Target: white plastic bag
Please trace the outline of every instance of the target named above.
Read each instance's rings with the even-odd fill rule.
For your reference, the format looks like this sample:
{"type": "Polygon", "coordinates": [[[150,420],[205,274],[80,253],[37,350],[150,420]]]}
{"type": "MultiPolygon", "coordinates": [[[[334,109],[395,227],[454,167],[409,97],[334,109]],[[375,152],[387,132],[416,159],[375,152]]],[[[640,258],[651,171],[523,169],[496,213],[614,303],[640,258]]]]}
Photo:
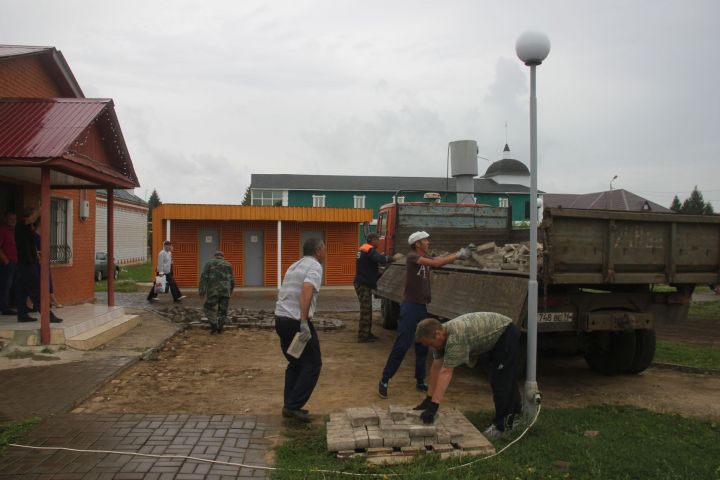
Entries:
{"type": "Polygon", "coordinates": [[[166,277],[164,276],[159,276],[159,275],[155,277],[155,281],[154,288],[155,293],[165,293],[166,285],[166,277]]]}

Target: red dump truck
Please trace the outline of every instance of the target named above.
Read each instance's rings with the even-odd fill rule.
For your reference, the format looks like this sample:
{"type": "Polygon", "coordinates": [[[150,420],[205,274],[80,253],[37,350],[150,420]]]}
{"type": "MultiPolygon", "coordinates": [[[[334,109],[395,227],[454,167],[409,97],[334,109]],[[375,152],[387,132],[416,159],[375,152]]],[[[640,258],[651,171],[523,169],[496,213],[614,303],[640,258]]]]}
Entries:
{"type": "MultiPolygon", "coordinates": [[[[640,373],[651,364],[655,352],[655,324],[659,322],[681,322],[686,318],[694,286],[720,282],[720,217],[660,213],[562,209],[544,209],[538,237],[543,246],[538,263],[538,344],[540,348],[561,344],[581,351],[591,369],[606,374],[640,373]]],[[[530,230],[513,228],[510,209],[484,205],[428,202],[386,204],[380,209],[377,229],[385,254],[408,253],[407,236],[418,229],[430,233],[430,250],[451,252],[470,243],[494,242],[498,245],[527,241],[530,230]]],[[[443,320],[473,311],[494,311],[510,316],[524,331],[527,320],[528,271],[471,267],[451,264],[434,270],[432,280],[432,301],[427,311],[443,320]]],[[[396,328],[404,286],[404,262],[389,264],[379,279],[375,295],[382,299],[382,319],[384,328],[396,328]]]]}

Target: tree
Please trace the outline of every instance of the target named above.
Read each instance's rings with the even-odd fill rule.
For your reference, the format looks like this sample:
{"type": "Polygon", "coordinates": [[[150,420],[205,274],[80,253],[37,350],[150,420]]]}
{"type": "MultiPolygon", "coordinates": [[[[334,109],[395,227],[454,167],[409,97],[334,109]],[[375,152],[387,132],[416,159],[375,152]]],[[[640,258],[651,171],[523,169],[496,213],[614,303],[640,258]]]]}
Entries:
{"type": "Polygon", "coordinates": [[[679,212],[689,214],[702,214],[706,215],[715,213],[710,202],[705,202],[702,193],[695,187],[691,193],[689,198],[685,199],[679,212]]]}
{"type": "Polygon", "coordinates": [[[251,204],[251,192],[250,187],[249,185],[246,189],[241,205],[246,206],[252,205],[251,204]]]}
{"type": "Polygon", "coordinates": [[[682,205],[677,195],[675,195],[673,199],[672,203],[669,208],[673,211],[678,213],[681,211],[682,205]]]}
{"type": "Polygon", "coordinates": [[[714,212],[713,208],[710,202],[705,202],[702,193],[695,186],[689,197],[683,203],[681,209],[681,213],[696,214],[713,214],[714,212]]]}
{"type": "Polygon", "coordinates": [[[152,236],[153,232],[152,227],[152,213],[153,209],[161,205],[162,203],[156,189],[153,189],[152,193],[148,201],[148,211],[147,218],[148,222],[147,227],[148,250],[150,251],[150,257],[152,257],[152,236]]]}

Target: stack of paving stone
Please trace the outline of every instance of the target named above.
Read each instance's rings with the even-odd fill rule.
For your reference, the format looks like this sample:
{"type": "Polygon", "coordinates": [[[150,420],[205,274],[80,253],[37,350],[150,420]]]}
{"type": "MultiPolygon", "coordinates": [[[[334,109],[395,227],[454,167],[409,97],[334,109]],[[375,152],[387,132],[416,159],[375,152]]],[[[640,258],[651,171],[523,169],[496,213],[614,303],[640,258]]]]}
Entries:
{"type": "MultiPolygon", "coordinates": [[[[478,246],[471,244],[469,246],[472,252],[472,257],[465,260],[457,260],[453,262],[456,265],[495,270],[508,270],[529,271],[529,258],[530,250],[528,242],[512,244],[506,244],[499,246],[494,242],[489,242],[478,246]]],[[[543,246],[539,242],[537,250],[538,266],[542,266],[542,260],[543,246]]],[[[455,252],[430,250],[430,256],[445,256],[455,252]]],[[[394,262],[405,263],[405,255],[398,253],[393,256],[394,262]]]]}
{"type": "MultiPolygon", "coordinates": [[[[254,310],[242,308],[229,308],[225,324],[226,328],[247,328],[274,329],[275,323],[274,313],[263,310],[254,310]]],[[[155,311],[174,322],[189,327],[209,327],[209,323],[204,314],[203,310],[199,308],[186,307],[180,306],[174,306],[157,309],[155,311]]],[[[328,319],[316,317],[313,320],[313,324],[316,329],[322,331],[339,329],[344,327],[343,321],[336,319],[328,319]]]]}
{"type": "Polygon", "coordinates": [[[338,458],[361,456],[367,457],[368,462],[374,464],[412,462],[416,455],[428,453],[439,453],[442,459],[457,455],[478,455],[495,453],[494,447],[458,410],[443,408],[437,415],[433,424],[424,424],[420,418],[421,411],[412,410],[411,407],[390,406],[387,410],[380,407],[371,407],[349,408],[344,412],[331,414],[327,427],[327,439],[328,451],[337,453],[338,458]]]}

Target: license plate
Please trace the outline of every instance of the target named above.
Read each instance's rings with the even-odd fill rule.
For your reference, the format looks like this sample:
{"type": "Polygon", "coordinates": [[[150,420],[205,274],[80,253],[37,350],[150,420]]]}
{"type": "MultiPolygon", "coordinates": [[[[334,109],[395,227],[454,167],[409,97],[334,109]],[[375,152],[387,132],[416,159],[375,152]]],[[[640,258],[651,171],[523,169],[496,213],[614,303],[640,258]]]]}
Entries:
{"type": "Polygon", "coordinates": [[[538,323],[568,323],[573,321],[573,312],[538,312],[538,323]]]}

